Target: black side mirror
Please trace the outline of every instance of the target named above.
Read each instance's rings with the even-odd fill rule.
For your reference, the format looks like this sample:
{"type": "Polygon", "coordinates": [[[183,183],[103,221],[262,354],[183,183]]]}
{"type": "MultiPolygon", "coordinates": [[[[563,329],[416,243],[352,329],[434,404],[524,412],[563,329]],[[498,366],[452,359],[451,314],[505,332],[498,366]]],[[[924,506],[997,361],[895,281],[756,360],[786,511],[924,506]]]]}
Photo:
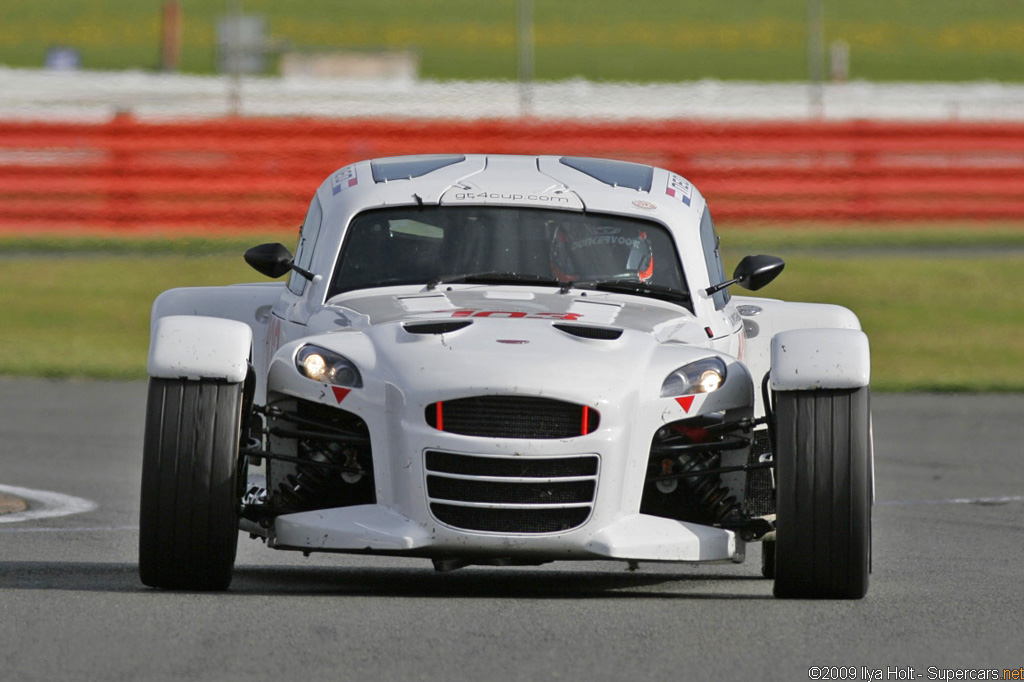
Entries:
{"type": "Polygon", "coordinates": [[[244,259],[249,265],[262,274],[275,279],[282,276],[292,270],[297,272],[308,280],[314,281],[315,277],[312,273],[294,264],[293,257],[290,251],[283,245],[279,243],[269,243],[252,247],[245,252],[244,259]]]}
{"type": "Polygon", "coordinates": [[[737,266],[733,275],[739,285],[749,290],[754,291],[764,287],[772,281],[783,271],[785,264],[781,258],[763,255],[751,255],[743,258],[737,266]]]}
{"type": "Polygon", "coordinates": [[[706,291],[707,295],[711,295],[734,284],[738,284],[747,289],[753,291],[760,289],[775,279],[782,271],[785,265],[784,261],[778,257],[763,255],[750,255],[743,258],[734,270],[733,279],[710,287],[706,291]]]}

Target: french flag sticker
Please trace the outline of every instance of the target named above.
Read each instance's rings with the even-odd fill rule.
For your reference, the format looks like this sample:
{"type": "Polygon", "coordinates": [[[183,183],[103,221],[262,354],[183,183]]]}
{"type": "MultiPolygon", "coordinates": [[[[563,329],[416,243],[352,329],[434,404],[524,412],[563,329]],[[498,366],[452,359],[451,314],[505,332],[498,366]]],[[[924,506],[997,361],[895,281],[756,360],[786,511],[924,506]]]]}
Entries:
{"type": "Polygon", "coordinates": [[[666,188],[666,194],[671,197],[683,203],[688,206],[691,204],[692,192],[692,185],[687,181],[678,175],[672,174],[669,177],[668,184],[666,188]]]}

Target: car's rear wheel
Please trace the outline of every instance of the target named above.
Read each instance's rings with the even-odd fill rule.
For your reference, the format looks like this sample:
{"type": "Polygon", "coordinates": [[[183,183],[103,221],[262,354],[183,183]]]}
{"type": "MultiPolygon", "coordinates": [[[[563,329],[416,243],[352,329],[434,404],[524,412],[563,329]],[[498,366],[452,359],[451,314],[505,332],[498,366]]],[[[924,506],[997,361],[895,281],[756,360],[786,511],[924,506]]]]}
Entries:
{"type": "Polygon", "coordinates": [[[867,593],[871,546],[870,394],[868,387],[858,389],[779,392],[775,398],[776,434],[777,520],[774,595],[783,598],[825,598],[860,599],[867,593]]]}
{"type": "Polygon", "coordinates": [[[199,381],[150,379],[145,432],[140,517],[139,566],[141,582],[152,587],[192,590],[225,590],[231,582],[237,546],[239,522],[238,469],[243,385],[205,380],[199,381]]]}

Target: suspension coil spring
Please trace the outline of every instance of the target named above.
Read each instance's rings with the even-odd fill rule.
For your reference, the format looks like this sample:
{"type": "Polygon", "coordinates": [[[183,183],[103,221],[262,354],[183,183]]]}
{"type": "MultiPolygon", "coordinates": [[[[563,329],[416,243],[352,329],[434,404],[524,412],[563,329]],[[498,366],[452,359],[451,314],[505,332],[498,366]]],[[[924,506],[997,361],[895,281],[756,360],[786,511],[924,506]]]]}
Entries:
{"type": "MultiPolygon", "coordinates": [[[[722,523],[738,517],[742,510],[740,502],[730,493],[728,488],[722,484],[721,479],[718,475],[711,474],[702,476],[696,475],[684,478],[686,487],[695,499],[699,507],[705,511],[713,522],[722,523]]],[[[677,460],[679,473],[696,474],[719,467],[720,455],[716,453],[709,453],[706,457],[694,456],[687,458],[681,457],[677,460]]]]}
{"type": "MultiPolygon", "coordinates": [[[[328,503],[335,496],[339,476],[337,472],[338,466],[354,462],[354,451],[350,448],[334,443],[319,448],[313,449],[308,442],[300,442],[300,446],[310,450],[309,462],[301,464],[298,472],[286,476],[276,487],[273,503],[275,507],[292,510],[316,508],[328,503]]],[[[358,481],[361,475],[347,473],[348,480],[358,481]]]]}

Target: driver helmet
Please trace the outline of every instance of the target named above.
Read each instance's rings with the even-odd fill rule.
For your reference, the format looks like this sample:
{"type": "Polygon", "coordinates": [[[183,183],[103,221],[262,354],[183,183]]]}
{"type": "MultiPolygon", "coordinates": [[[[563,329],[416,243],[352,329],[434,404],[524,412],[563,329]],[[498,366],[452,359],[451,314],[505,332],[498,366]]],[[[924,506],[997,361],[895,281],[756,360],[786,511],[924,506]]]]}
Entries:
{"type": "Polygon", "coordinates": [[[652,247],[646,232],[642,229],[629,226],[607,226],[587,224],[561,224],[556,227],[551,244],[551,261],[553,274],[561,281],[620,279],[647,282],[651,279],[654,269],[652,247]]]}

